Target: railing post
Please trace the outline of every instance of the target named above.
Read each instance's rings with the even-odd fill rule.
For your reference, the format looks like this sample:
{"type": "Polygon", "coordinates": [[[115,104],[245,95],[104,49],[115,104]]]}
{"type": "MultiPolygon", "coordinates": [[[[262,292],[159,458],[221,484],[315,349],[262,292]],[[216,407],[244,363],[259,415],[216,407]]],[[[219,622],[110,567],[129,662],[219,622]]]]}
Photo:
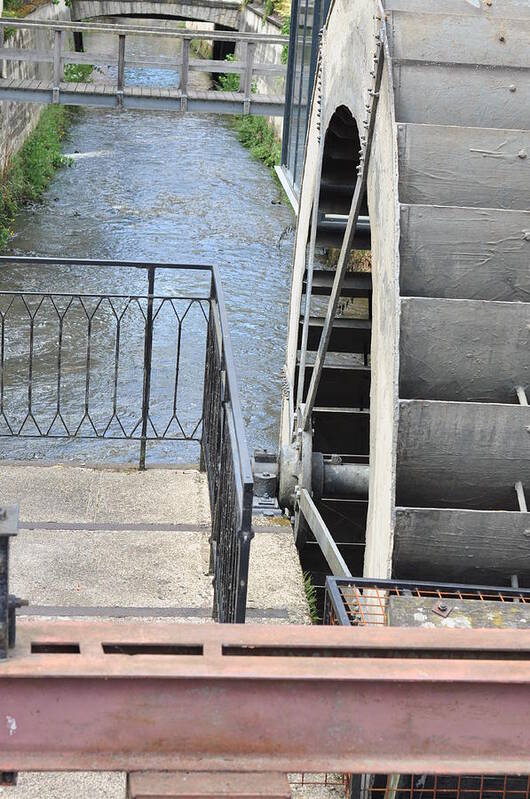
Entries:
{"type": "Polygon", "coordinates": [[[256,47],[256,42],[246,42],[245,65],[245,71],[243,74],[244,79],[243,83],[244,101],[243,113],[247,116],[250,112],[250,105],[252,90],[253,67],[256,47]]]}
{"type": "Polygon", "coordinates": [[[125,41],[126,37],[125,34],[119,34],[118,41],[118,64],[117,87],[117,104],[119,108],[123,107],[124,81],[125,57],[125,41]]]}
{"type": "Polygon", "coordinates": [[[146,315],[144,343],[143,378],[142,419],[139,471],[145,471],[147,429],[149,417],[151,373],[152,357],[153,331],[153,299],[155,279],[155,267],[152,266],[148,268],[148,295],[146,315]]]}
{"type": "Polygon", "coordinates": [[[191,40],[190,38],[184,38],[182,41],[182,61],[180,79],[181,103],[181,109],[183,112],[187,111],[188,93],[189,67],[189,56],[191,40]]]}
{"type": "Polygon", "coordinates": [[[62,56],[61,54],[63,41],[62,30],[55,30],[54,35],[54,50],[53,55],[54,59],[53,64],[53,92],[52,97],[53,103],[58,103],[59,99],[60,83],[63,77],[62,60],[62,56]]]}

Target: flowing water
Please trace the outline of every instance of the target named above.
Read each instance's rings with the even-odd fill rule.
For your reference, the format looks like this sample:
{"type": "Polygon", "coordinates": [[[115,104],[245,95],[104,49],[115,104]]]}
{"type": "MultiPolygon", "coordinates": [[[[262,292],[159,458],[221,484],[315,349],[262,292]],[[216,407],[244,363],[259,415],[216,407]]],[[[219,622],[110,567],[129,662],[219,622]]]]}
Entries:
{"type": "MultiPolygon", "coordinates": [[[[268,170],[241,146],[227,119],[212,115],[86,109],[79,111],[63,149],[74,156],[71,165],[58,172],[42,203],[26,209],[15,219],[15,235],[7,254],[35,254],[84,258],[121,259],[218,265],[224,287],[244,417],[250,447],[276,448],[277,440],[288,301],[293,217],[268,170]]],[[[1,289],[106,294],[146,294],[146,273],[55,266],[42,268],[8,268],[4,273],[1,289]]],[[[2,456],[10,458],[44,457],[59,460],[136,460],[139,446],[112,441],[3,439],[2,456]]],[[[46,342],[57,333],[53,320],[35,324],[34,401],[48,402],[50,414],[57,395],[56,353],[46,342]]],[[[86,387],[81,365],[86,347],[86,323],[80,324],[71,308],[71,326],[63,332],[73,355],[63,357],[62,403],[80,404],[86,387]]],[[[115,347],[115,330],[104,328],[113,312],[108,308],[94,323],[90,391],[110,401],[110,367],[99,354],[115,347]]],[[[28,331],[23,309],[13,308],[11,320],[12,361],[11,401],[26,401],[28,331]]],[[[122,413],[136,405],[141,394],[141,363],[132,352],[136,335],[141,352],[142,310],[136,307],[136,331],[123,346],[120,379],[122,413]]],[[[195,304],[186,319],[182,369],[189,385],[198,385],[204,333],[200,308],[195,304]]],[[[154,395],[157,389],[156,369],[172,371],[172,346],[163,341],[172,321],[160,313],[161,346],[154,349],[154,395]]],[[[185,446],[154,443],[149,450],[153,461],[187,461],[194,457],[185,446]]],[[[157,276],[156,293],[181,293],[182,286],[174,274],[164,271],[157,276]]],[[[160,83],[160,75],[146,69],[126,72],[126,78],[137,84],[160,83]]],[[[198,273],[188,273],[184,293],[204,290],[204,280],[198,273]]],[[[167,85],[179,81],[176,73],[164,72],[167,85]]],[[[191,425],[193,413],[184,407],[185,421],[191,425]]],[[[160,385],[166,387],[170,377],[160,377],[160,385]]]]}

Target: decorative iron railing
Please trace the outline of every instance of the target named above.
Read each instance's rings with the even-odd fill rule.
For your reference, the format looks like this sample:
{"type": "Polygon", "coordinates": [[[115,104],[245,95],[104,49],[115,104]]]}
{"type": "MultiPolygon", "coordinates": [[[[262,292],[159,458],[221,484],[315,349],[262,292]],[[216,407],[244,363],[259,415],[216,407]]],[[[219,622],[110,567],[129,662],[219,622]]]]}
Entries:
{"type": "Polygon", "coordinates": [[[235,370],[230,342],[227,332],[226,313],[219,280],[212,281],[212,301],[208,327],[203,418],[202,455],[208,476],[212,526],[210,568],[214,575],[214,612],[220,622],[244,622],[245,616],[252,515],[253,481],[250,460],[243,429],[243,422],[235,379],[235,370]]]}
{"type": "MultiPolygon", "coordinates": [[[[84,439],[139,442],[139,469],[145,469],[149,442],[195,443],[208,478],[212,524],[211,569],[214,576],[214,611],[220,622],[245,622],[252,507],[253,483],[219,271],[211,266],[2,256],[0,262],[6,290],[0,291],[0,439],[84,439]],[[103,270],[106,282],[123,287],[123,270],[128,270],[125,285],[137,287],[146,273],[148,290],[110,293],[40,290],[44,278],[56,285],[58,267],[63,267],[62,283],[86,286],[95,270],[103,270]],[[24,268],[24,290],[18,290],[15,266],[24,268]],[[176,293],[173,288],[177,275],[184,290],[176,293]]],[[[103,281],[100,271],[96,285],[103,281]]]]}

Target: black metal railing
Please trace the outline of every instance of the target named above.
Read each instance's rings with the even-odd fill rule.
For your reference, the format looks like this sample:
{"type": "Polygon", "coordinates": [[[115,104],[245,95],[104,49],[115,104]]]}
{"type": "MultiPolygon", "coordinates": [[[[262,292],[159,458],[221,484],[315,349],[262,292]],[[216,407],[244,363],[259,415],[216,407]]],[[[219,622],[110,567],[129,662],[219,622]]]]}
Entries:
{"type": "Polygon", "coordinates": [[[328,576],[326,580],[323,623],[348,626],[387,625],[392,622],[389,616],[390,604],[393,598],[433,600],[433,611],[442,616],[451,612],[453,600],[503,603],[511,606],[515,603],[530,604],[530,589],[416,581],[393,580],[365,578],[345,578],[328,576]]]}
{"type": "Polygon", "coordinates": [[[252,514],[253,481],[250,459],[245,438],[225,308],[219,280],[215,279],[214,272],[207,339],[202,444],[202,459],[208,475],[212,526],[210,565],[214,578],[214,612],[218,621],[240,623],[245,621],[252,514]]]}
{"type": "Polygon", "coordinates": [[[214,576],[214,612],[220,622],[243,622],[245,618],[251,527],[253,482],[222,290],[217,269],[211,266],[2,256],[0,260],[3,282],[10,289],[0,291],[0,437],[23,439],[84,439],[139,442],[139,469],[145,469],[148,442],[195,442],[208,478],[212,524],[211,570],[214,576]],[[124,283],[135,288],[147,277],[147,290],[111,293],[41,290],[42,281],[86,286],[95,274],[95,285],[112,283],[122,289],[124,283]],[[173,290],[176,276],[184,284],[187,272],[188,283],[180,293],[173,290]],[[12,267],[25,269],[22,280],[12,267]],[[23,291],[10,286],[23,281],[23,291]]]}

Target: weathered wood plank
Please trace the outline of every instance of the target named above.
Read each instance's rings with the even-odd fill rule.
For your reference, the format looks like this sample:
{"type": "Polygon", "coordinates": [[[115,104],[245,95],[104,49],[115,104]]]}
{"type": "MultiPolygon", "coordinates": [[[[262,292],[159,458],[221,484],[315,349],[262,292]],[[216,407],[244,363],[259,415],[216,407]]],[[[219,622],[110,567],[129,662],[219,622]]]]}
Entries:
{"type": "Polygon", "coordinates": [[[489,628],[497,629],[516,628],[530,629],[530,604],[494,601],[464,600],[450,598],[443,601],[450,610],[447,618],[435,612],[440,600],[433,598],[398,596],[390,596],[388,602],[388,625],[394,627],[422,627],[478,629],[489,628]]]}
{"type": "Polygon", "coordinates": [[[400,169],[399,189],[401,203],[437,205],[504,208],[518,210],[528,210],[530,199],[528,188],[530,181],[530,131],[526,131],[409,124],[399,124],[398,129],[398,138],[400,169]]]}
{"type": "Polygon", "coordinates": [[[399,395],[403,398],[416,399],[510,403],[517,402],[516,387],[530,388],[530,303],[510,303],[467,300],[408,298],[401,301],[400,368],[399,395]]]}
{"type": "Polygon", "coordinates": [[[528,43],[530,39],[530,19],[512,19],[508,18],[493,20],[481,14],[470,16],[445,13],[444,9],[440,7],[438,14],[409,13],[397,11],[391,11],[388,28],[391,52],[394,58],[435,62],[478,64],[498,66],[528,67],[528,43]]]}
{"type": "Polygon", "coordinates": [[[495,510],[516,510],[515,484],[519,479],[530,495],[530,406],[476,403],[442,402],[415,400],[401,400],[399,404],[399,418],[397,464],[397,504],[410,507],[427,506],[495,510]]]}
{"type": "Polygon", "coordinates": [[[393,561],[394,574],[401,579],[416,579],[420,576],[426,580],[462,581],[509,586],[511,575],[518,574],[522,583],[530,578],[530,513],[495,511],[451,510],[432,508],[408,508],[398,507],[396,513],[393,561]]]}
{"type": "Polygon", "coordinates": [[[402,295],[474,299],[528,301],[530,297],[530,270],[528,266],[530,255],[530,211],[510,211],[485,208],[466,208],[414,205],[402,205],[400,215],[401,236],[400,243],[400,279],[402,295]]]}
{"type": "Polygon", "coordinates": [[[425,62],[397,62],[393,64],[396,105],[396,117],[398,122],[427,124],[509,129],[530,129],[530,69],[480,67],[476,65],[442,65],[425,62]]]}

